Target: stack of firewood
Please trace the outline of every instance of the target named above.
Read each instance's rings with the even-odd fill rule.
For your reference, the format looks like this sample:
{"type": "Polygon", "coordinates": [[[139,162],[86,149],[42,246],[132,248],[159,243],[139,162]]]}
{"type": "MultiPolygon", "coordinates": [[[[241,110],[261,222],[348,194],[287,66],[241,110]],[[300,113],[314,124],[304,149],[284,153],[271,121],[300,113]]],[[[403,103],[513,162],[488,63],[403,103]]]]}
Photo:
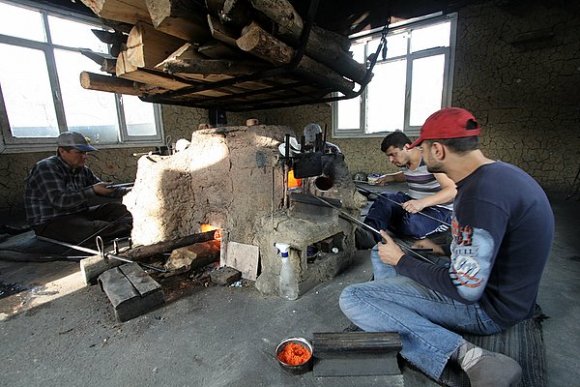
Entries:
{"type": "Polygon", "coordinates": [[[368,81],[366,66],[354,60],[349,52],[350,44],[348,38],[315,25],[311,27],[299,61],[295,60],[305,28],[305,17],[299,14],[288,0],[204,0],[151,0],[81,0],[88,7],[108,25],[114,27],[113,31],[94,31],[100,40],[111,45],[111,53],[106,55],[85,51],[85,55],[101,65],[101,70],[109,74],[81,73],[81,86],[88,89],[140,96],[146,101],[208,107],[219,101],[222,106],[257,106],[262,102],[283,99],[300,103],[336,92],[352,97],[356,84],[363,85],[368,81]],[[289,71],[267,72],[280,67],[289,71]],[[215,82],[222,83],[212,87],[215,82]]]}

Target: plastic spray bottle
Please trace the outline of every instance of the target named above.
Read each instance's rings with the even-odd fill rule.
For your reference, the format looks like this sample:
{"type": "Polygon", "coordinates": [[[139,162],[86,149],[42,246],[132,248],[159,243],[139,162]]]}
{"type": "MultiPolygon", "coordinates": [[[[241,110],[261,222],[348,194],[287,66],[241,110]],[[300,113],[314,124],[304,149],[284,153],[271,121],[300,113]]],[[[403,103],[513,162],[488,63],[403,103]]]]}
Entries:
{"type": "Polygon", "coordinates": [[[275,243],[275,247],[278,249],[281,260],[281,267],[279,277],[279,293],[280,297],[290,300],[296,300],[298,297],[298,291],[296,278],[293,267],[289,259],[290,245],[283,243],[275,243]]]}

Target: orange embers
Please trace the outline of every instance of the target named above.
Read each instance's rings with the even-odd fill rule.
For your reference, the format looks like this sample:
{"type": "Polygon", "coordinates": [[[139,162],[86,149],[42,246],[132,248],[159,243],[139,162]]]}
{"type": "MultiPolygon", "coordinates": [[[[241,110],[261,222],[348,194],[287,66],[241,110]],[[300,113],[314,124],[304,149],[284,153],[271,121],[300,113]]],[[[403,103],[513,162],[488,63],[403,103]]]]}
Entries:
{"type": "Polygon", "coordinates": [[[309,349],[304,345],[299,343],[293,342],[288,342],[284,347],[281,352],[277,355],[278,359],[282,362],[289,365],[294,366],[305,364],[311,357],[312,355],[309,349]]]}
{"type": "Polygon", "coordinates": [[[302,185],[302,179],[295,178],[293,170],[289,170],[288,175],[288,187],[289,189],[301,187],[302,185]]]}
{"type": "Polygon", "coordinates": [[[214,235],[214,239],[219,240],[221,240],[221,233],[219,228],[211,225],[209,224],[201,224],[200,227],[201,232],[205,232],[215,230],[217,230],[214,235]]]}

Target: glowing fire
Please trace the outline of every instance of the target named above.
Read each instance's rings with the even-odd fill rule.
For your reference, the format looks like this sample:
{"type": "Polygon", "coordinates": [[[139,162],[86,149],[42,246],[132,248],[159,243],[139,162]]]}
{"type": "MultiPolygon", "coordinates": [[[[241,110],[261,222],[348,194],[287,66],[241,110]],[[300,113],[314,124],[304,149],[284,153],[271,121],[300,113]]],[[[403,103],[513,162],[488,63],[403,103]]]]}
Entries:
{"type": "Polygon", "coordinates": [[[219,240],[221,240],[221,233],[219,227],[213,226],[209,224],[201,224],[200,227],[201,232],[206,232],[214,230],[217,230],[214,235],[214,239],[219,240]]]}
{"type": "Polygon", "coordinates": [[[289,189],[301,187],[302,185],[302,179],[296,178],[295,178],[293,170],[289,170],[288,175],[288,187],[289,189]]]}

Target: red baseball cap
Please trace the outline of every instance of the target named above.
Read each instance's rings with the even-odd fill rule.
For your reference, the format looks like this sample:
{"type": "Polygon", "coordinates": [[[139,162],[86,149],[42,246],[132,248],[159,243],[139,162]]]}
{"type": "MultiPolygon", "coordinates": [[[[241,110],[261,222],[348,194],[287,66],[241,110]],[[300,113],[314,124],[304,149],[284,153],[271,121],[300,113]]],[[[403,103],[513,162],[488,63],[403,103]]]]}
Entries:
{"type": "Polygon", "coordinates": [[[433,139],[446,139],[479,136],[481,129],[472,113],[464,109],[455,107],[444,108],[434,113],[427,118],[421,129],[419,138],[412,143],[407,149],[413,148],[421,144],[424,140],[433,139]]]}

